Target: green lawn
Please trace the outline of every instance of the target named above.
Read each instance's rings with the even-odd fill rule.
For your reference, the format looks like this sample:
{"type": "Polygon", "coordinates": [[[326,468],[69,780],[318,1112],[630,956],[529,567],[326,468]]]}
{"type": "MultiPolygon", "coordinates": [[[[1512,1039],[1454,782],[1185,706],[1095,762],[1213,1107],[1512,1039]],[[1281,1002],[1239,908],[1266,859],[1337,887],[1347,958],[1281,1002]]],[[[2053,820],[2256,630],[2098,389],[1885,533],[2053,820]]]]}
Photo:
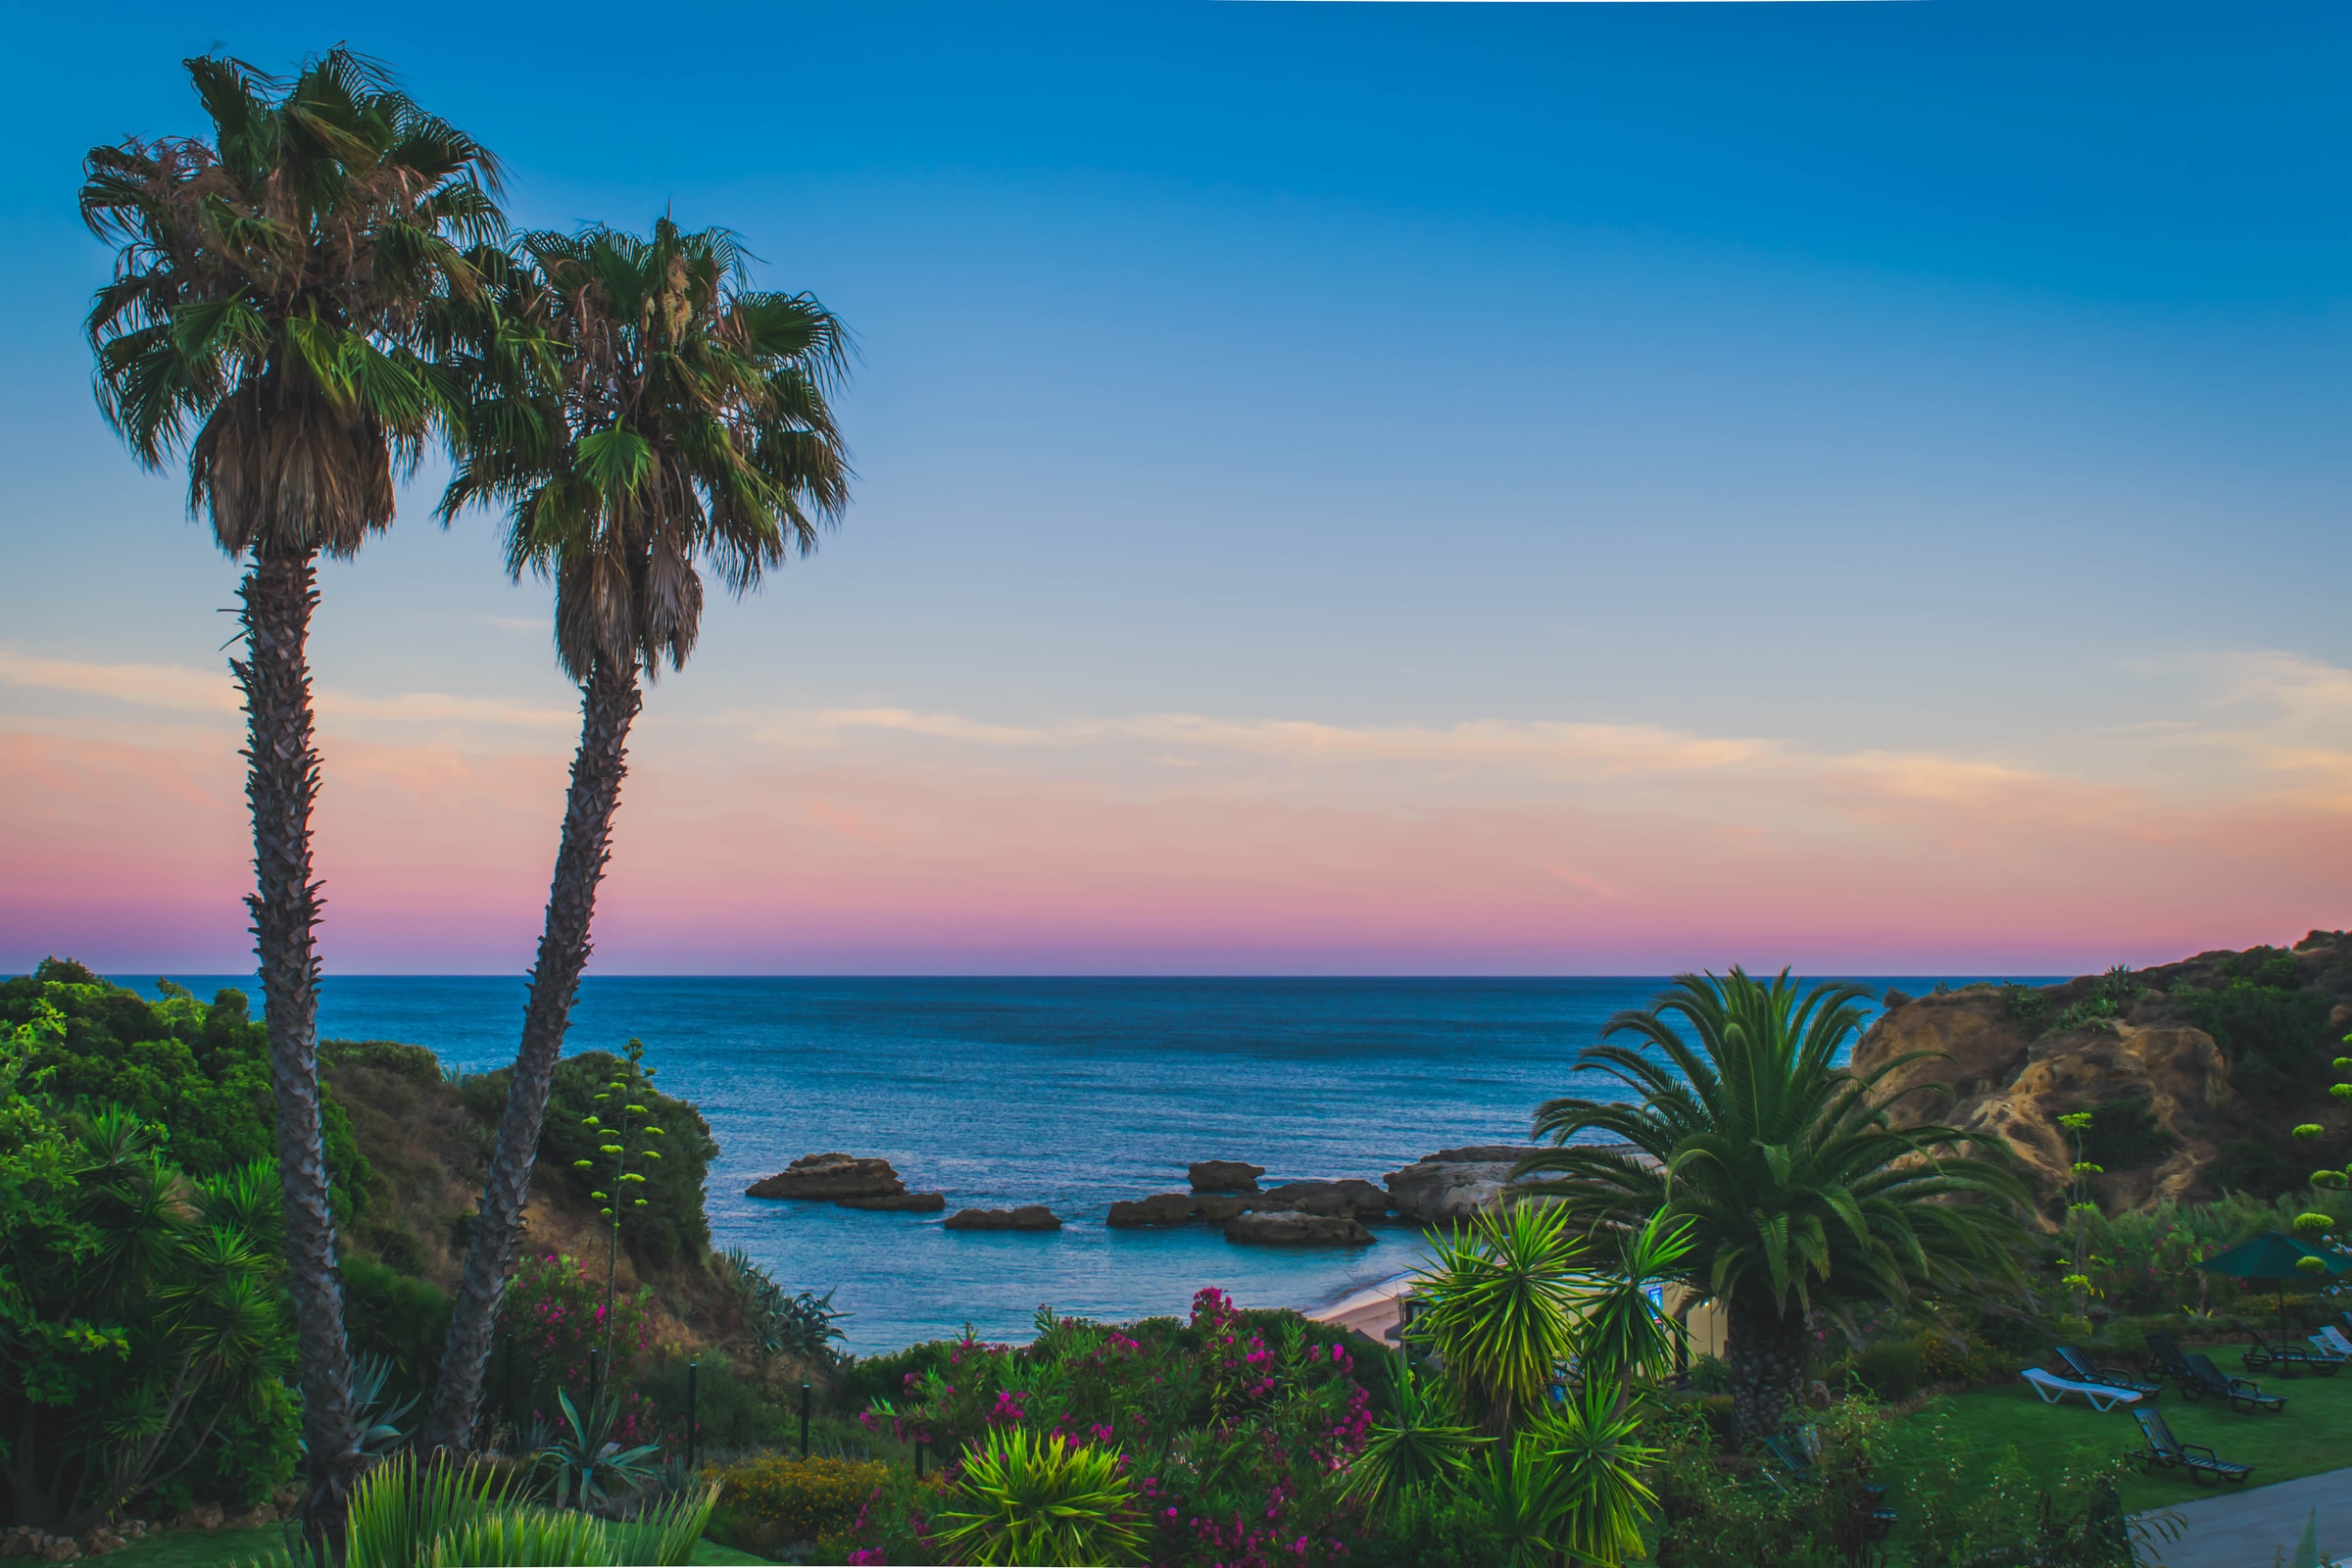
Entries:
{"type": "MultiPolygon", "coordinates": [[[[172,1531],[153,1534],[103,1559],[112,1568],[236,1568],[256,1562],[284,1544],[282,1527],[265,1526],[240,1530],[172,1531]]],[[[692,1559],[695,1564],[730,1565],[764,1564],[768,1560],[704,1540],[692,1559]]]]}
{"type": "MultiPolygon", "coordinates": [[[[2241,1414],[2209,1400],[2190,1404],[2169,1388],[2155,1403],[2180,1443],[2209,1445],[2223,1460],[2254,1466],[2249,1488],[2352,1465],[2352,1371],[2330,1377],[2258,1378],[2265,1391],[2288,1396],[2285,1412],[2241,1414]]],[[[1896,1450],[1924,1436],[1930,1417],[1944,1413],[1972,1455],[1990,1457],[2012,1445],[2034,1471],[2055,1470],[2078,1448],[2102,1457],[2141,1446],[2140,1430],[2126,1407],[2096,1413],[2078,1398],[2047,1406],[2024,1383],[1939,1397],[1901,1424],[1896,1450]]],[[[2191,1500],[2223,1489],[2201,1488],[2174,1471],[2141,1476],[2135,1469],[2124,1488],[2123,1502],[2132,1511],[2191,1500]]],[[[2214,1348],[2215,1363],[2235,1376],[2240,1372],[2234,1348],[2214,1348]]],[[[1900,1491],[1902,1467],[1898,1462],[1886,1478],[1900,1491]]]]}

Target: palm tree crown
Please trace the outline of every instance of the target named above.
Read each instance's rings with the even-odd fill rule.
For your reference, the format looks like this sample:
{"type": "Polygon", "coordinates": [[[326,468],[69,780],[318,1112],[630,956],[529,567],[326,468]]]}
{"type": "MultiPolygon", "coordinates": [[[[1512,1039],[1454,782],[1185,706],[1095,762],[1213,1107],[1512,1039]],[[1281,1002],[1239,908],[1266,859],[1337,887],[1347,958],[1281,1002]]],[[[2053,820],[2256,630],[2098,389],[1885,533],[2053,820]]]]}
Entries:
{"type": "Polygon", "coordinates": [[[435,312],[473,284],[466,249],[501,233],[496,160],[463,132],[420,110],[371,63],[341,48],[311,61],[290,84],[224,57],[186,62],[215,136],[131,139],[88,153],[80,204],[86,223],[119,251],[115,279],[97,291],[88,318],[101,412],[150,468],[186,449],[191,512],[208,512],[220,544],[231,554],[348,556],[392,520],[395,471],[415,461],[444,400],[422,349],[435,312]]]}
{"type": "MultiPolygon", "coordinates": [[[[1604,1072],[1634,1091],[1630,1102],[1560,1098],[1540,1106],[1535,1131],[1559,1145],[1520,1163],[1522,1190],[1556,1197],[1591,1223],[1631,1228],[1662,1213],[1689,1228],[1689,1283],[1730,1308],[1735,1367],[1760,1331],[1786,1348],[1810,1312],[1874,1299],[1901,1303],[1917,1289],[1956,1289],[2010,1270],[2024,1187],[1995,1151],[1979,1151],[1964,1132],[1941,1125],[1895,1126],[1879,1084],[1917,1056],[1908,1055],[1861,1075],[1838,1064],[1839,1051],[1860,1028],[1867,992],[1846,983],[1802,989],[1785,972],[1767,984],[1736,968],[1725,979],[1684,975],[1648,1008],[1618,1013],[1576,1066],[1604,1072]],[[1598,1132],[1634,1151],[1569,1141],[1584,1132],[1598,1132]],[[1626,1034],[1639,1046],[1610,1043],[1626,1034]]],[[[1784,1363],[1767,1381],[1781,1385],[1796,1375],[1784,1363]]]]}
{"type": "Polygon", "coordinates": [[[837,319],[811,297],[742,288],[746,254],[727,230],[685,231],[664,218],[647,238],[598,226],[573,236],[536,231],[521,239],[523,266],[502,291],[494,330],[479,334],[460,464],[441,505],[445,518],[476,501],[507,506],[510,570],[542,572],[557,585],[557,653],[567,673],[585,683],[600,662],[680,667],[697,640],[704,598],[699,565],[741,593],[792,553],[807,553],[846,505],[851,470],[826,398],[846,366],[847,338],[837,319]]]}

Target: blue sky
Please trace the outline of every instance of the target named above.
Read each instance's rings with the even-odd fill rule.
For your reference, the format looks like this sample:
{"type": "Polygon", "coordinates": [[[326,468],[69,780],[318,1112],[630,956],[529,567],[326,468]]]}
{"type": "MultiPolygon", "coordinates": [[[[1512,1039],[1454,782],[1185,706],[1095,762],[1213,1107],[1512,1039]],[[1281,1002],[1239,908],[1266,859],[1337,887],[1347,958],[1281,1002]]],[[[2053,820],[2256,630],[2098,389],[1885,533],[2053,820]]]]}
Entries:
{"type": "MultiPolygon", "coordinates": [[[[1128,808],[1116,832],[1156,841],[1176,768],[1234,799],[1402,822],[1556,804],[1556,775],[1476,760],[1339,780],[1288,753],[1253,772],[1184,751],[1147,717],[1367,731],[1554,724],[1758,742],[1781,756],[1925,758],[2218,824],[2174,905],[2094,901],[1991,949],[1935,912],[2049,906],[2046,836],[2077,846],[2111,809],[2003,804],[1868,845],[1784,802],[1726,826],[1729,808],[1591,784],[1609,821],[1676,813],[1801,850],[1823,837],[1895,869],[1795,948],[1826,962],[2059,961],[2345,923],[2347,900],[2307,871],[2352,803],[2352,640],[2346,616],[2352,135],[2341,80],[2352,20],[2334,6],[1524,5],[858,6],[470,9],[462,18],[327,7],[54,8],[0,23],[19,74],[0,209],[10,227],[0,545],[15,580],[0,718],[52,744],[219,748],[221,719],[168,712],[93,668],[214,670],[233,570],[177,513],[175,480],[136,474],[91,414],[76,314],[106,263],[71,210],[79,154],[94,140],[198,127],[176,60],[215,47],[272,65],[345,37],[503,155],[519,222],[724,222],[745,234],[769,284],[813,290],[858,331],[864,363],[843,409],[862,477],[850,520],[817,558],[711,619],[694,667],[656,694],[639,760],[797,800],[820,751],[829,802],[915,779],[1034,785],[1030,808],[968,825],[1122,908],[1168,902],[1224,930],[1250,900],[1136,871],[1129,838],[1090,851],[1037,836],[1062,789],[1128,808]]],[[[486,522],[440,532],[417,508],[356,566],[330,569],[317,651],[321,682],[383,707],[425,692],[562,710],[537,586],[508,586],[486,522]]],[[[561,765],[564,728],[381,719],[349,719],[350,743],[561,765]]],[[[1368,934],[1332,945],[1268,930],[1218,949],[1221,963],[1478,965],[1479,947],[1368,934]]],[[[1600,931],[1439,898],[1508,967],[1612,967],[1600,931]]],[[[1075,964],[1060,926],[1000,950],[985,900],[918,943],[930,966],[1075,964]]],[[[792,967],[858,867],[805,899],[741,964],[792,967]]],[[[1738,940],[1684,890],[1659,900],[1643,956],[1738,940]]],[[[1100,962],[1145,968],[1206,950],[1142,925],[1100,962]]],[[[436,949],[389,917],[350,954],[424,963],[436,949]]],[[[856,967],[906,950],[887,923],[809,963],[856,967]]],[[[1341,896],[1361,868],[1307,858],[1288,884],[1341,896]]],[[[2069,878],[2107,882],[2145,835],[2064,864],[2069,878]]],[[[1645,884],[1648,848],[1588,881],[1645,884]]],[[[1514,828],[1577,846],[1616,828],[1514,828]]],[[[965,906],[916,878],[906,907],[965,906]]],[[[458,785],[417,821],[471,809],[458,785]]]]}

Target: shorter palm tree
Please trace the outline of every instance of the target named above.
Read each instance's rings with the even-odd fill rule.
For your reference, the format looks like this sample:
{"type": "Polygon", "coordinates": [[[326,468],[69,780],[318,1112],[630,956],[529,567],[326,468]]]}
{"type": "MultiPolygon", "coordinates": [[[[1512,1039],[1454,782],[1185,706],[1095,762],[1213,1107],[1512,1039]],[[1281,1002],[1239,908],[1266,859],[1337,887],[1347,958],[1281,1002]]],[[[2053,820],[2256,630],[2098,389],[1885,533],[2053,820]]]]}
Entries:
{"type": "Polygon", "coordinates": [[[1611,1075],[1634,1091],[1634,1100],[1556,1099],[1539,1107],[1535,1131],[1559,1145],[1520,1162],[1520,1193],[1552,1200],[1584,1226],[1632,1233],[1664,1217],[1683,1229],[1690,1246],[1678,1277],[1726,1306],[1736,1430],[1744,1438],[1771,1433],[1805,1373],[1808,1316],[1874,1299],[1901,1305],[1919,1292],[1967,1293],[2016,1279],[2027,1190],[2001,1150],[1946,1125],[1896,1126],[1881,1084],[1929,1053],[1908,1054],[1860,1074],[1838,1063],[1861,1024],[1864,990],[1848,984],[1802,988],[1786,973],[1764,983],[1736,968],[1726,978],[1682,976],[1647,1008],[1619,1013],[1575,1066],[1611,1075]],[[1618,1145],[1572,1142],[1590,1132],[1618,1145]]]}
{"type": "Polygon", "coordinates": [[[1460,1486],[1479,1448],[1490,1441],[1456,1422],[1446,1402],[1426,1387],[1401,1350],[1396,1355],[1391,1382],[1390,1420],[1374,1427],[1350,1468],[1347,1494],[1375,1511],[1390,1509],[1414,1494],[1460,1486]]]}

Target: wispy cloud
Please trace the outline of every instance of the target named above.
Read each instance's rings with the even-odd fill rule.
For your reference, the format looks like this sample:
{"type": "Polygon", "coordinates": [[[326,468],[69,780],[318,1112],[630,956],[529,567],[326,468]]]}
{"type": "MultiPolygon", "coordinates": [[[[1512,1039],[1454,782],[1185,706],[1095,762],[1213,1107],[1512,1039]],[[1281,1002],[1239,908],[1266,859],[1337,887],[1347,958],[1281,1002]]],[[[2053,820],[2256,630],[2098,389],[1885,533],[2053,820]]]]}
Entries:
{"type": "MultiPolygon", "coordinates": [[[[36,657],[0,647],[0,683],[11,687],[90,696],[136,707],[185,712],[238,713],[243,700],[229,673],[145,663],[77,662],[36,657]]],[[[316,709],[322,718],[422,724],[572,728],[577,723],[576,711],[493,697],[473,697],[432,692],[412,692],[373,696],[321,687],[315,696],[316,709]]]]}

